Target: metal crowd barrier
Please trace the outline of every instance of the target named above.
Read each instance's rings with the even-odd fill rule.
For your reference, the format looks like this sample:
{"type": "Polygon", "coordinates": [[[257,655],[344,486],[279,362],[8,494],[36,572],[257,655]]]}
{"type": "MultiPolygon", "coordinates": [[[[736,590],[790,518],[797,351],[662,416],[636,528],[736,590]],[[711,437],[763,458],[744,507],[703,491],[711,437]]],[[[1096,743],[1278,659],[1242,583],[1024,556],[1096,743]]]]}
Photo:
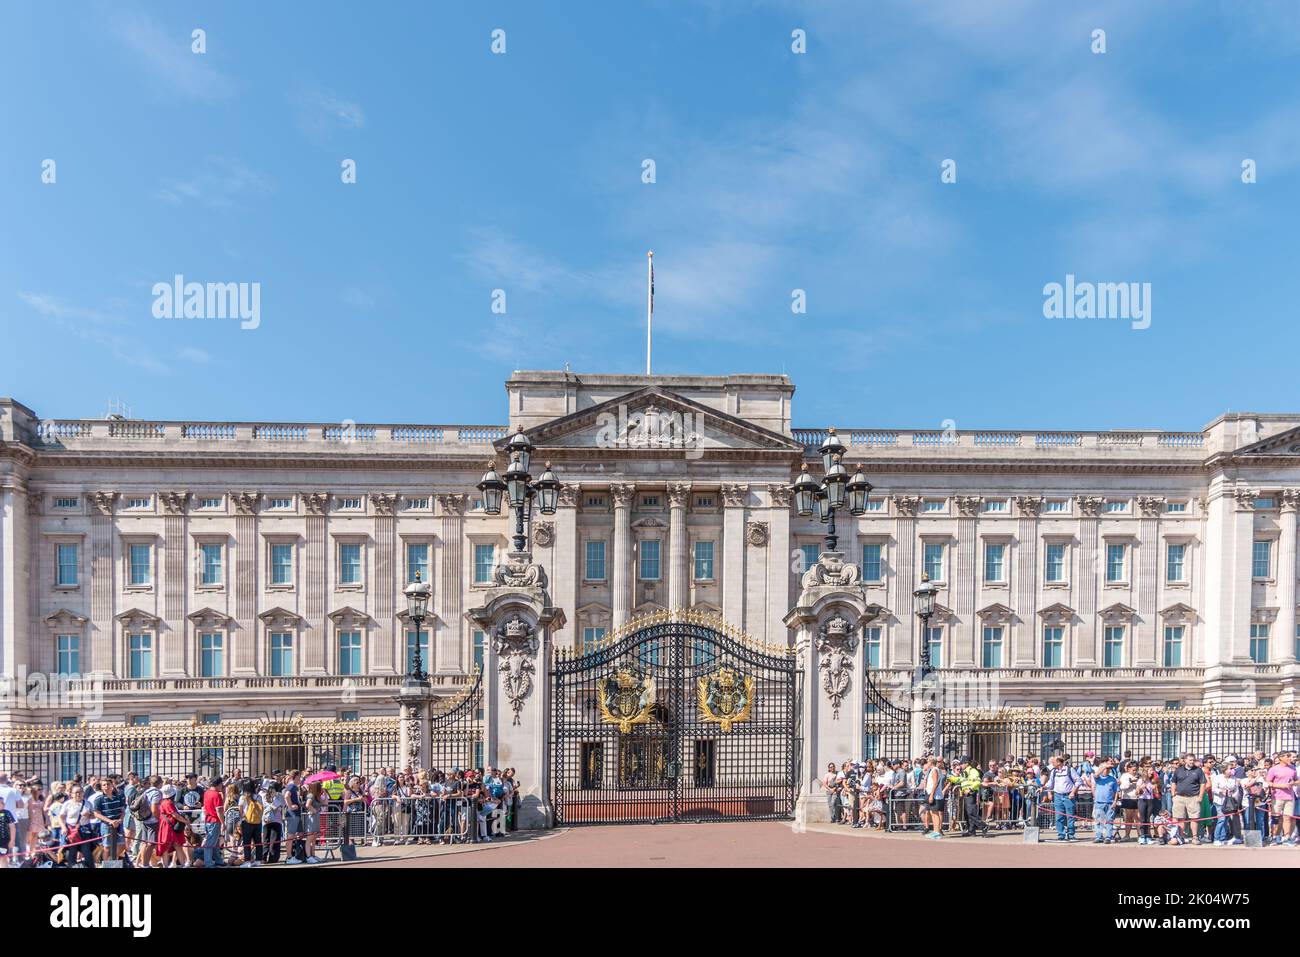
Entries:
{"type": "MultiPolygon", "coordinates": [[[[1093,793],[1080,790],[1076,795],[1074,803],[1075,830],[1092,830],[1094,826],[1093,814],[1094,808],[1093,793]]],[[[1054,801],[1052,793],[1044,790],[1041,794],[1035,824],[1044,831],[1056,829],[1056,813],[1054,807],[1054,801]]],[[[1122,810],[1117,808],[1115,821],[1116,829],[1122,824],[1122,810]]]]}
{"type": "Polygon", "coordinates": [[[891,832],[902,831],[919,831],[923,828],[921,815],[925,802],[924,791],[900,790],[892,793],[885,799],[886,819],[886,829],[891,832]]]}
{"type": "Polygon", "coordinates": [[[442,797],[381,798],[371,801],[368,811],[367,831],[371,839],[381,845],[406,844],[429,840],[444,841],[452,843],[467,843],[477,839],[477,813],[469,798],[462,796],[442,797]]]}

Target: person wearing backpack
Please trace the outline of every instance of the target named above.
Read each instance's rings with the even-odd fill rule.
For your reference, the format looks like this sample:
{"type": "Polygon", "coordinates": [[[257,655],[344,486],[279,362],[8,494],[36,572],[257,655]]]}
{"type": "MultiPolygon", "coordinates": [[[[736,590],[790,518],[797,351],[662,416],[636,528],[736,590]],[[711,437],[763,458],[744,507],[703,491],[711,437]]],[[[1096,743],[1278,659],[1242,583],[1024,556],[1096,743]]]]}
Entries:
{"type": "Polygon", "coordinates": [[[138,823],[138,846],[139,854],[138,867],[151,867],[156,856],[160,818],[159,811],[162,799],[161,787],[162,781],[161,777],[156,775],[145,779],[145,785],[130,806],[131,817],[138,823]]]}
{"type": "Polygon", "coordinates": [[[262,859],[261,835],[264,807],[258,795],[256,783],[250,779],[245,782],[239,802],[240,818],[240,830],[243,858],[242,867],[251,867],[259,865],[262,859]]]}
{"type": "Polygon", "coordinates": [[[1043,790],[1051,795],[1059,842],[1075,842],[1075,796],[1082,783],[1082,779],[1078,772],[1068,765],[1062,756],[1056,754],[1051,761],[1053,765],[1043,790]]]}

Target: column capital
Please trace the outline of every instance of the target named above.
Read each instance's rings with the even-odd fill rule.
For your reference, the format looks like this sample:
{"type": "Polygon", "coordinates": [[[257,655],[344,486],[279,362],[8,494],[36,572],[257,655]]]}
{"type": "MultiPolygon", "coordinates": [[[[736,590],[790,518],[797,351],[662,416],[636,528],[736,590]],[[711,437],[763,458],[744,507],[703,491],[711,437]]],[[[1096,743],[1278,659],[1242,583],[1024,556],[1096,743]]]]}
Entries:
{"type": "Polygon", "coordinates": [[[1038,518],[1045,502],[1044,496],[1027,495],[1016,497],[1015,501],[1020,517],[1027,518],[1038,518]]]}
{"type": "Polygon", "coordinates": [[[377,516],[384,517],[393,517],[397,504],[397,498],[396,494],[379,492],[380,493],[372,493],[369,497],[377,516]]]}
{"type": "Polygon", "coordinates": [[[1075,499],[1082,517],[1095,518],[1099,516],[1105,500],[1101,497],[1093,496],[1076,495],[1075,499]]]}
{"type": "Polygon", "coordinates": [[[691,483],[674,483],[668,485],[667,491],[670,507],[675,509],[685,507],[689,504],[692,487],[691,483]]]}
{"type": "Polygon", "coordinates": [[[612,483],[609,487],[612,503],[615,509],[625,508],[629,506],[636,491],[636,484],[628,483],[612,483]]]}
{"type": "Polygon", "coordinates": [[[960,516],[964,518],[972,518],[978,515],[984,503],[984,498],[980,496],[956,496],[954,500],[959,512],[960,516]]]}
{"type": "Polygon", "coordinates": [[[261,495],[255,492],[242,492],[230,491],[229,496],[230,501],[234,505],[237,515],[251,515],[257,513],[261,495]]]}
{"type": "Polygon", "coordinates": [[[1296,512],[1300,505],[1300,489],[1293,488],[1281,489],[1278,494],[1280,510],[1283,512],[1296,512]]]}
{"type": "Polygon", "coordinates": [[[722,488],[722,494],[724,506],[729,508],[744,507],[748,502],[749,484],[735,483],[733,484],[724,484],[722,488]]]}
{"type": "Polygon", "coordinates": [[[162,491],[157,494],[165,515],[184,515],[187,510],[190,496],[188,492],[176,491],[162,491]]]}
{"type": "Polygon", "coordinates": [[[895,510],[899,516],[908,518],[915,517],[922,501],[920,496],[900,495],[894,495],[892,498],[895,510]]]}
{"type": "Polygon", "coordinates": [[[1157,518],[1164,512],[1165,504],[1165,498],[1157,496],[1139,496],[1136,500],[1143,518],[1157,518]]]}
{"type": "Polygon", "coordinates": [[[102,515],[109,516],[113,514],[116,502],[120,494],[115,491],[97,491],[89,494],[88,498],[96,511],[102,515]]]}

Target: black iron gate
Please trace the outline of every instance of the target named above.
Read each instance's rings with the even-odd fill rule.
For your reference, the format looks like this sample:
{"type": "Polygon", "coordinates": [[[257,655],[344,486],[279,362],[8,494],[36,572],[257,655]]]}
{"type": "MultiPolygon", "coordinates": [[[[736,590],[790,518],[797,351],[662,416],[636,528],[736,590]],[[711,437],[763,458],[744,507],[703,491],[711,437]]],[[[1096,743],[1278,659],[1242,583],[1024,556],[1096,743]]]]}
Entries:
{"type": "Polygon", "coordinates": [[[665,616],[641,624],[586,653],[574,656],[560,652],[552,662],[553,794],[556,825],[696,820],[791,818],[799,779],[802,672],[794,655],[777,649],[763,650],[700,621],[674,620],[665,616]]]}

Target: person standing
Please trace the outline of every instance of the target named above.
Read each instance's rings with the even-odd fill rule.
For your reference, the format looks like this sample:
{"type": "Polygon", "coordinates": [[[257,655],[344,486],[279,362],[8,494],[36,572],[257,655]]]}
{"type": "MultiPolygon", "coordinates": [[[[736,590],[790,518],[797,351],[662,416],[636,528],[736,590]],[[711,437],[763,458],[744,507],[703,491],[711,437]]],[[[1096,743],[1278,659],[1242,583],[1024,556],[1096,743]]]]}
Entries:
{"type": "Polygon", "coordinates": [[[987,836],[987,825],[980,819],[980,793],[982,777],[977,766],[972,763],[968,757],[963,757],[957,763],[954,769],[955,773],[948,777],[949,783],[954,784],[961,793],[966,826],[964,836],[970,837],[978,833],[982,836],[987,836]]]}
{"type": "Polygon", "coordinates": [[[240,823],[240,837],[242,848],[243,861],[240,867],[253,867],[259,865],[262,857],[261,832],[263,813],[263,806],[258,796],[256,782],[250,779],[244,785],[242,794],[239,799],[240,823]]]}
{"type": "Polygon", "coordinates": [[[923,794],[922,815],[922,823],[927,838],[942,839],[944,788],[943,775],[936,758],[931,757],[926,759],[922,768],[921,789],[923,794]]]}
{"type": "Polygon", "coordinates": [[[1274,843],[1292,842],[1293,822],[1295,810],[1295,798],[1294,787],[1298,773],[1294,765],[1294,754],[1288,751],[1279,754],[1277,760],[1267,773],[1265,781],[1272,790],[1271,801],[1271,813],[1274,823],[1274,843]]]}
{"type": "Polygon", "coordinates": [[[222,777],[213,778],[203,796],[202,815],[204,837],[202,846],[203,866],[209,868],[216,866],[220,856],[219,848],[225,809],[223,782],[222,777]]]}
{"type": "Polygon", "coordinates": [[[264,862],[268,864],[279,863],[282,840],[283,820],[286,806],[281,784],[277,781],[271,781],[261,796],[264,809],[262,823],[262,837],[264,845],[264,862]]]}
{"type": "Polygon", "coordinates": [[[1244,802],[1244,790],[1242,781],[1236,776],[1236,757],[1231,755],[1225,761],[1223,768],[1213,776],[1211,783],[1213,800],[1216,813],[1216,823],[1214,837],[1214,846],[1224,846],[1228,844],[1243,844],[1241,820],[1244,802]]]}
{"type": "Polygon", "coordinates": [[[121,856],[122,819],[125,812],[125,798],[118,790],[114,778],[106,777],[102,785],[103,789],[92,802],[92,813],[99,823],[101,842],[99,850],[100,861],[117,861],[121,856]]]}
{"type": "MultiPolygon", "coordinates": [[[[1093,843],[1104,844],[1114,843],[1114,820],[1119,798],[1120,783],[1113,773],[1113,768],[1109,758],[1103,758],[1099,768],[1093,772],[1093,788],[1094,800],[1093,813],[1095,833],[1093,843]]],[[[1140,843],[1146,843],[1145,838],[1140,838],[1140,843]]]]}
{"type": "MultiPolygon", "coordinates": [[[[1207,779],[1202,769],[1196,766],[1194,755],[1190,752],[1183,754],[1183,763],[1170,775],[1170,786],[1173,792],[1172,817],[1176,823],[1187,822],[1184,832],[1189,840],[1195,832],[1196,822],[1200,814],[1201,798],[1207,787],[1207,779]]],[[[1205,843],[1203,839],[1198,843],[1205,843]]]]}
{"type": "Polygon", "coordinates": [[[1082,782],[1078,772],[1068,765],[1062,756],[1058,755],[1052,758],[1053,766],[1048,776],[1045,789],[1052,799],[1058,837],[1059,842],[1073,842],[1075,838],[1075,796],[1082,782]]]}

